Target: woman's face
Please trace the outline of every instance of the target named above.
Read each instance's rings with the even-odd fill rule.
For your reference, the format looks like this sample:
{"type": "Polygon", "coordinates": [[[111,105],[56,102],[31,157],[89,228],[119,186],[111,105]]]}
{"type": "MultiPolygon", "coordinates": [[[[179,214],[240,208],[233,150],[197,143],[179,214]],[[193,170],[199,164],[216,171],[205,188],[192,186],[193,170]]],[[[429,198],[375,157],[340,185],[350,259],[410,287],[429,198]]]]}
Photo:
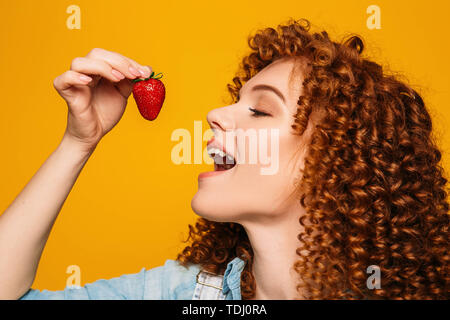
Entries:
{"type": "Polygon", "coordinates": [[[208,143],[208,150],[214,156],[219,150],[226,151],[230,158],[234,158],[235,165],[221,165],[228,161],[219,154],[214,157],[219,164],[215,166],[215,171],[201,174],[198,179],[198,190],[191,202],[192,209],[199,215],[212,221],[227,222],[238,222],[277,218],[299,205],[298,200],[291,196],[303,165],[303,158],[307,144],[305,139],[311,129],[309,124],[306,132],[303,136],[294,135],[291,127],[297,107],[297,101],[301,94],[302,72],[291,72],[296,65],[293,59],[284,58],[274,62],[266,67],[244,84],[240,92],[239,101],[235,104],[215,109],[208,113],[207,120],[214,132],[214,140],[208,143]],[[279,94],[268,88],[273,87],[279,94]]]}

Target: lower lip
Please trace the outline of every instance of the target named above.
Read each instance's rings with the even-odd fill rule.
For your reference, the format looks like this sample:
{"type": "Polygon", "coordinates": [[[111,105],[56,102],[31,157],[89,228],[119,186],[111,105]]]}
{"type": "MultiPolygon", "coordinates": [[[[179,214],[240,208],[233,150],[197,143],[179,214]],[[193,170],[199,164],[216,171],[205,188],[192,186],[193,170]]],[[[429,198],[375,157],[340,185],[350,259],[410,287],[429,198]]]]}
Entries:
{"type": "Polygon", "coordinates": [[[223,170],[221,171],[212,171],[200,173],[198,177],[199,180],[202,179],[215,176],[222,174],[228,170],[223,170]]]}

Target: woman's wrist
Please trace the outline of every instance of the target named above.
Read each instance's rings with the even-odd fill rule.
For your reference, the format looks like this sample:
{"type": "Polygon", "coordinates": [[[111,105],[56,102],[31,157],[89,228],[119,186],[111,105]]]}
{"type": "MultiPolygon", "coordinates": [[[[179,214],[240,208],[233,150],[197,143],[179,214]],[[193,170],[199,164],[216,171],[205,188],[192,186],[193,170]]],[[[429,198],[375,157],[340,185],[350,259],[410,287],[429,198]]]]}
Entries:
{"type": "Polygon", "coordinates": [[[98,144],[94,144],[82,142],[71,136],[66,132],[63,137],[57,149],[68,151],[74,157],[87,160],[94,151],[97,145],[98,144]]]}

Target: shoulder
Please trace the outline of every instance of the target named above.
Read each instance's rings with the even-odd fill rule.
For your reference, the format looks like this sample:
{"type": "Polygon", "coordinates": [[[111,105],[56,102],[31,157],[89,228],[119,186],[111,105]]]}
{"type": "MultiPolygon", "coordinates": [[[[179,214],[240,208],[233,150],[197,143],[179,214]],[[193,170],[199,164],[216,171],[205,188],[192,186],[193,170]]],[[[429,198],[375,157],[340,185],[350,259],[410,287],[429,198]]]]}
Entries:
{"type": "Polygon", "coordinates": [[[186,267],[175,260],[167,259],[163,265],[155,268],[149,269],[145,271],[145,284],[144,299],[150,300],[157,299],[169,300],[176,299],[192,299],[193,293],[195,288],[197,275],[201,269],[199,265],[192,264],[186,267]]]}

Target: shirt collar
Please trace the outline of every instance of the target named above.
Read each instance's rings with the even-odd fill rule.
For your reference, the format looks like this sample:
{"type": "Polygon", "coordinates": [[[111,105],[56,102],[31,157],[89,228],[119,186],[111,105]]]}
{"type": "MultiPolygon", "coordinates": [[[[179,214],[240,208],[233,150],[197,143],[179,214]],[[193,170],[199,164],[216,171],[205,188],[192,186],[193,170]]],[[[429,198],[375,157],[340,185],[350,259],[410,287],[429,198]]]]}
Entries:
{"type": "Polygon", "coordinates": [[[242,270],[244,269],[245,263],[243,260],[238,257],[236,257],[228,263],[224,274],[223,281],[223,293],[226,294],[231,290],[232,294],[232,298],[235,300],[237,299],[241,299],[240,283],[242,270]]]}

